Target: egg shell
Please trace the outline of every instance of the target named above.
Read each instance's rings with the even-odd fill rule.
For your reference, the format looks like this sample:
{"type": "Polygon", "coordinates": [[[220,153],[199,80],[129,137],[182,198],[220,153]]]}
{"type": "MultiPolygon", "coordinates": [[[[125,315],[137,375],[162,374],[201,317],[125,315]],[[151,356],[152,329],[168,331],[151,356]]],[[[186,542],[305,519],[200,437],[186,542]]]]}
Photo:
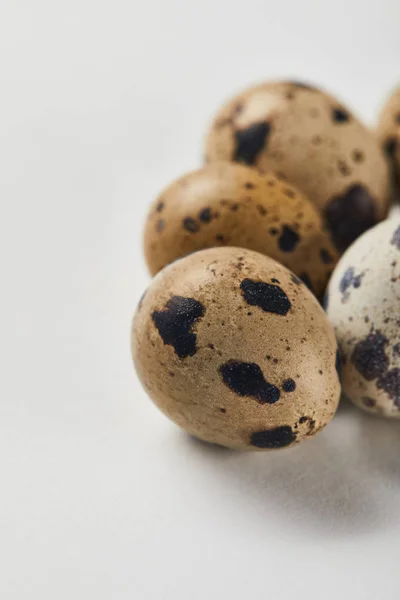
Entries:
{"type": "Polygon", "coordinates": [[[398,197],[400,194],[400,87],[398,87],[389,98],[383,108],[380,115],[377,129],[379,140],[391,166],[394,191],[398,197]]]}
{"type": "Polygon", "coordinates": [[[169,418],[194,436],[206,441],[228,447],[254,450],[279,448],[294,444],[315,434],[329,422],[336,410],[340,393],[336,339],[324,312],[315,298],[295,275],[271,259],[249,250],[227,247],[208,249],[194,253],[169,265],[156,276],[139,304],[133,321],[132,336],[132,353],[138,375],[150,397],[169,418]]]}
{"type": "Polygon", "coordinates": [[[206,143],[206,161],[231,160],[251,165],[262,171],[272,171],[300,189],[322,212],[330,228],[337,248],[342,251],[363,232],[384,218],[387,214],[389,195],[389,182],[388,165],[375,135],[368,129],[346,108],[333,97],[313,87],[297,82],[270,83],[256,86],[238,95],[219,110],[209,132],[206,143]]]}
{"type": "Polygon", "coordinates": [[[346,396],[357,405],[371,413],[388,417],[400,417],[400,223],[399,219],[389,219],[371,229],[358,239],[345,253],[338,264],[329,284],[326,300],[326,308],[329,319],[334,327],[343,358],[343,390],[346,396]]]}
{"type": "Polygon", "coordinates": [[[311,202],[295,189],[272,175],[264,176],[252,168],[234,163],[224,162],[213,164],[182,177],[170,185],[154,203],[149,213],[145,229],[144,244],[145,254],[149,270],[153,275],[173,260],[197,250],[215,246],[237,246],[261,252],[285,265],[305,281],[317,296],[323,293],[332,270],[338,259],[338,254],[323,225],[321,217],[311,202]]]}

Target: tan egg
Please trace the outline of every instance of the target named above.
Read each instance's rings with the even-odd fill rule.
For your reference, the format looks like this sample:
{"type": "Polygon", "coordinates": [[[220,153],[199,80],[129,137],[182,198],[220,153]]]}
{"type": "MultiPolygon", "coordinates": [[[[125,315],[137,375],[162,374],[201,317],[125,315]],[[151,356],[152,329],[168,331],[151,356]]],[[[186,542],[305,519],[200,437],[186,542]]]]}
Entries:
{"type": "Polygon", "coordinates": [[[337,408],[340,392],[336,340],[333,331],[316,299],[294,274],[281,265],[264,255],[245,249],[228,247],[209,249],[194,253],[169,265],[155,277],[139,305],[134,318],[132,332],[132,348],[134,363],[139,377],[152,400],[175,423],[193,435],[208,442],[239,449],[271,449],[292,445],[315,434],[329,422],[337,408]]]}
{"type": "Polygon", "coordinates": [[[400,320],[399,316],[400,296],[400,221],[397,217],[386,220],[365,233],[345,252],[337,266],[331,279],[326,297],[326,308],[328,317],[334,327],[343,358],[343,390],[347,397],[362,409],[377,415],[394,418],[400,418],[400,320]]]}
{"type": "Polygon", "coordinates": [[[233,163],[222,162],[212,164],[202,169],[184,176],[168,187],[156,201],[150,211],[146,225],[144,241],[146,259],[151,273],[155,274],[168,263],[194,251],[210,247],[228,245],[246,248],[266,254],[289,268],[303,280],[318,297],[323,293],[330,274],[339,256],[324,228],[319,213],[307,198],[292,187],[281,181],[271,174],[264,176],[249,167],[233,163]]]}
{"type": "Polygon", "coordinates": [[[389,160],[392,172],[392,177],[395,191],[399,196],[400,192],[400,86],[392,94],[383,108],[380,115],[377,129],[380,142],[389,160]]]}
{"type": "Polygon", "coordinates": [[[206,141],[206,161],[227,160],[239,162],[254,166],[263,171],[272,171],[300,189],[321,211],[331,231],[337,248],[342,251],[357,237],[386,216],[388,207],[388,169],[385,158],[374,134],[334,98],[315,88],[294,82],[264,83],[232,98],[217,114],[206,141]]]}

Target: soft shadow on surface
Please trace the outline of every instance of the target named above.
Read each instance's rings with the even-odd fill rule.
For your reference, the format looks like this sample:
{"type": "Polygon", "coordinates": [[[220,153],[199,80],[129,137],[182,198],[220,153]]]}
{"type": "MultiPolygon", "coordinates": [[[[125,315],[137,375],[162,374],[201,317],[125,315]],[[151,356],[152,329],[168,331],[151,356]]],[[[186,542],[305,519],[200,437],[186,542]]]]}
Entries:
{"type": "Polygon", "coordinates": [[[254,510],[271,518],[271,509],[276,517],[291,521],[293,527],[330,537],[366,534],[374,530],[388,528],[393,520],[399,520],[400,484],[400,421],[383,420],[365,414],[347,402],[343,402],[333,422],[315,438],[289,449],[263,453],[240,452],[206,444],[188,436],[184,437],[192,452],[201,453],[202,459],[210,462],[210,468],[218,471],[222,486],[237,495],[244,495],[249,509],[254,510]]]}

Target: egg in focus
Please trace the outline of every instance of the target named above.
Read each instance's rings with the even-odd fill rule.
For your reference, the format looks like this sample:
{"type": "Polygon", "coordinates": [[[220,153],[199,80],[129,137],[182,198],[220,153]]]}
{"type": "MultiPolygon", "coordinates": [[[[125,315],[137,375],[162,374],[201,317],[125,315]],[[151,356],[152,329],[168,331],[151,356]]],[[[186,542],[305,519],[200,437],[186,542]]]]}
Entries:
{"type": "Polygon", "coordinates": [[[336,410],[340,394],[340,364],[334,332],[316,299],[298,277],[273,260],[261,254],[241,248],[223,247],[199,251],[176,261],[165,268],[154,278],[137,309],[132,326],[132,355],[139,378],[150,397],[171,420],[191,434],[207,442],[238,449],[265,450],[290,446],[314,435],[330,421],[336,410]]]}
{"type": "Polygon", "coordinates": [[[388,219],[367,232],[356,241],[345,253],[336,267],[329,284],[326,299],[326,309],[328,317],[334,328],[343,359],[343,378],[342,383],[344,394],[359,407],[373,414],[396,418],[400,418],[400,219],[388,219]]]}

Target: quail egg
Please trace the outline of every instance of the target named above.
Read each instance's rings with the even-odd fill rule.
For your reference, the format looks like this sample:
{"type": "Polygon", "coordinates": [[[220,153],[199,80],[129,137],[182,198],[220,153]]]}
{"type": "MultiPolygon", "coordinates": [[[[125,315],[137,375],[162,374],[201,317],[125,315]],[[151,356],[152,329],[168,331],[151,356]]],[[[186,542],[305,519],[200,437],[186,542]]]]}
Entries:
{"type": "Polygon", "coordinates": [[[388,417],[400,417],[400,219],[388,219],[362,235],[346,252],[339,262],[330,281],[325,303],[328,317],[334,328],[343,359],[343,390],[345,395],[357,405],[371,413],[388,417]]]}
{"type": "Polygon", "coordinates": [[[328,423],[336,411],[340,394],[339,368],[340,364],[334,332],[317,300],[296,275],[267,256],[242,248],[225,247],[208,249],[193,253],[167,266],[154,278],[137,309],[132,326],[132,350],[135,367],[144,387],[154,402],[171,420],[194,436],[211,443],[238,449],[265,450],[290,446],[314,435],[328,423]]]}
{"type": "Polygon", "coordinates": [[[317,296],[323,294],[329,277],[338,259],[338,254],[327,232],[324,228],[320,214],[308,199],[291,186],[270,174],[264,176],[248,166],[227,162],[212,164],[182,177],[170,185],[153,204],[148,216],[144,238],[145,254],[151,274],[155,274],[168,263],[191,252],[209,247],[230,245],[255,250],[276,260],[289,268],[304,281],[317,296]]]}
{"type": "Polygon", "coordinates": [[[329,227],[338,250],[342,252],[362,233],[384,218],[387,214],[389,195],[388,165],[375,135],[335,98],[314,87],[298,82],[265,83],[239,94],[219,110],[208,134],[206,145],[206,161],[226,160],[240,162],[257,168],[262,171],[272,171],[279,177],[298,187],[320,210],[329,227]]]}

